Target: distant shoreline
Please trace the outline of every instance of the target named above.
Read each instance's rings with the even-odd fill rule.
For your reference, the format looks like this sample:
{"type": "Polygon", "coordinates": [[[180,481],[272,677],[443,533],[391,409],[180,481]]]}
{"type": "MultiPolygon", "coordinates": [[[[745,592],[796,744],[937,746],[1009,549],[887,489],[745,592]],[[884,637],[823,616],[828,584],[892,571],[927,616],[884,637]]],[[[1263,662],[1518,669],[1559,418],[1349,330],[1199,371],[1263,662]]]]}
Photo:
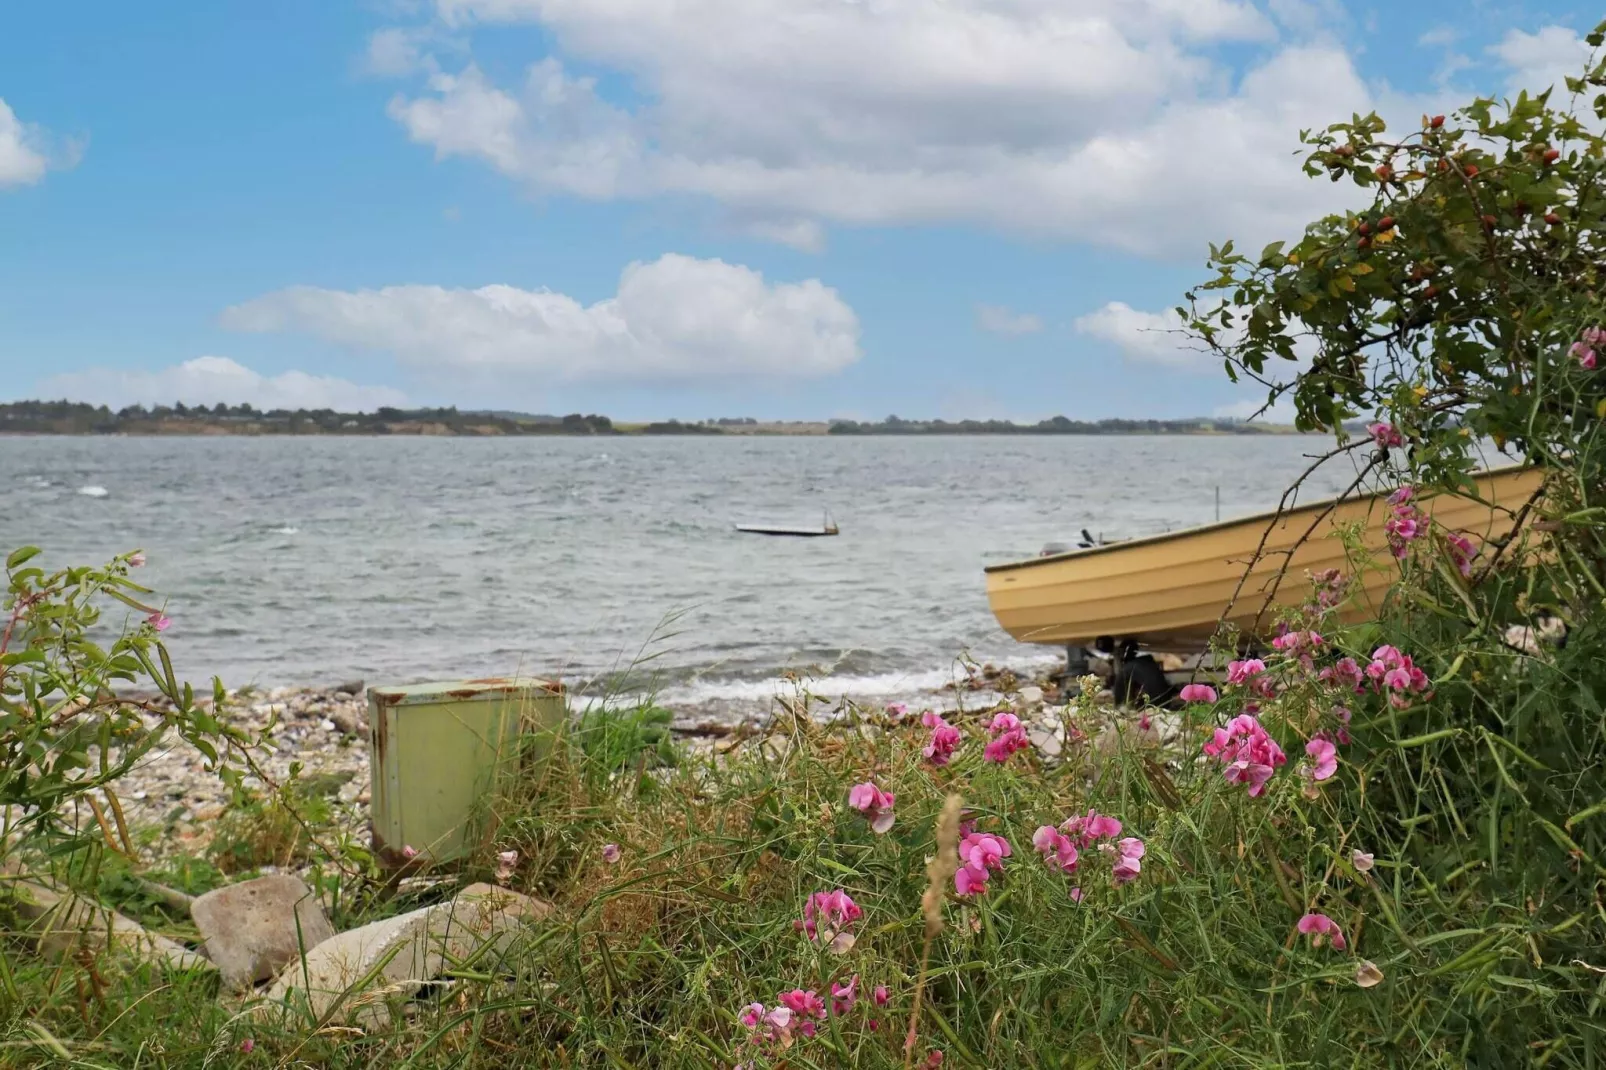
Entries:
{"type": "Polygon", "coordinates": [[[573,414],[564,417],[461,411],[454,409],[411,410],[381,409],[371,413],[341,413],[328,410],[259,412],[247,406],[129,408],[118,411],[79,403],[26,401],[0,404],[0,436],[41,435],[173,437],[180,436],[266,437],[271,436],[566,437],[782,437],[1143,435],[1170,436],[1298,435],[1292,426],[1254,424],[1225,419],[1153,420],[1111,419],[1080,422],[1061,416],[1029,425],[997,420],[905,420],[894,417],[875,423],[846,420],[824,421],[760,421],[748,418],[699,421],[616,422],[605,416],[573,414]]]}

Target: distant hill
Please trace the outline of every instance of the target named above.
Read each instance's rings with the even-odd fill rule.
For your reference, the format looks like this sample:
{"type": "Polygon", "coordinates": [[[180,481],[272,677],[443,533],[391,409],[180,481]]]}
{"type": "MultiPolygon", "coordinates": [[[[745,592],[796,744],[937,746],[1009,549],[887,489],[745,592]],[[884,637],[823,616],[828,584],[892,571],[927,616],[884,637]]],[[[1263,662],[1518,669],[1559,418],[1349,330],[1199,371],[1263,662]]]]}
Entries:
{"type": "Polygon", "coordinates": [[[129,407],[114,411],[106,407],[63,401],[21,401],[0,404],[0,434],[257,435],[434,435],[438,436],[797,435],[1045,435],[1153,434],[1168,435],[1289,433],[1293,429],[1218,419],[1074,421],[1061,416],[1027,425],[995,420],[905,420],[894,416],[876,423],[841,420],[829,422],[761,422],[748,417],[694,422],[673,420],[622,424],[598,414],[541,415],[508,411],[461,411],[455,408],[403,410],[385,407],[371,413],[343,413],[325,409],[260,411],[247,405],[129,407]]]}

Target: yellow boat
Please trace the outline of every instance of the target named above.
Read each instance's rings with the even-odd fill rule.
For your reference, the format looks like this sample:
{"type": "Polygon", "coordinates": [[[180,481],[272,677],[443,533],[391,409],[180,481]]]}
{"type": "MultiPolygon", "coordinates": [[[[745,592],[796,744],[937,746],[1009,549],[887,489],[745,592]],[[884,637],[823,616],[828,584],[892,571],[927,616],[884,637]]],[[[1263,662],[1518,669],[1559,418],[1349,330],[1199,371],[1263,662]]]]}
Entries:
{"type": "MultiPolygon", "coordinates": [[[[1332,499],[1190,529],[987,567],[987,595],[994,615],[1009,634],[1021,642],[1068,647],[1089,646],[1102,638],[1136,641],[1157,650],[1185,653],[1204,649],[1224,615],[1245,634],[1266,634],[1275,622],[1275,607],[1300,604],[1311,595],[1307,575],[1330,569],[1350,571],[1342,541],[1333,536],[1338,528],[1363,522],[1367,546],[1387,560],[1385,523],[1393,513],[1383,491],[1338,502],[1332,499]]],[[[1445,529],[1465,534],[1477,545],[1509,534],[1519,512],[1541,488],[1544,473],[1532,467],[1511,467],[1477,474],[1478,498],[1440,494],[1415,503],[1445,529]]],[[[1360,582],[1352,585],[1346,620],[1366,619],[1374,611],[1393,579],[1394,569],[1365,569],[1360,582]]]]}

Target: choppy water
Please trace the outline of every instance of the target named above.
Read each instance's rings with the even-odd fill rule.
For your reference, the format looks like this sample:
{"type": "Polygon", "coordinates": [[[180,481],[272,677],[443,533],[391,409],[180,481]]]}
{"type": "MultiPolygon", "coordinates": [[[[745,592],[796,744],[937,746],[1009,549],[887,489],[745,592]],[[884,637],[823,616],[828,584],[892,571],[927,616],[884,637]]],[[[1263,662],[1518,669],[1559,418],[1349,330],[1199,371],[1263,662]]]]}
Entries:
{"type": "MultiPolygon", "coordinates": [[[[328,683],[355,677],[388,682],[523,672],[581,678],[642,661],[681,706],[768,698],[779,670],[822,667],[843,691],[892,696],[938,685],[962,652],[993,661],[1054,656],[1010,641],[986,609],[982,567],[1035,553],[1050,541],[1073,542],[1081,527],[1110,536],[1143,534],[1213,520],[1218,486],[1223,518],[1268,508],[1323,440],[1288,437],[954,437],[950,438],[564,439],[0,438],[0,548],[37,542],[52,563],[87,562],[142,546],[151,562],[140,578],[165,593],[174,624],[167,636],[179,670],[197,680],[220,674],[229,685],[328,683]],[[843,529],[836,539],[776,539],[736,534],[735,522],[816,523],[827,506],[843,529]]],[[[1318,477],[1310,492],[1333,493],[1353,474],[1348,467],[1318,477]]]]}

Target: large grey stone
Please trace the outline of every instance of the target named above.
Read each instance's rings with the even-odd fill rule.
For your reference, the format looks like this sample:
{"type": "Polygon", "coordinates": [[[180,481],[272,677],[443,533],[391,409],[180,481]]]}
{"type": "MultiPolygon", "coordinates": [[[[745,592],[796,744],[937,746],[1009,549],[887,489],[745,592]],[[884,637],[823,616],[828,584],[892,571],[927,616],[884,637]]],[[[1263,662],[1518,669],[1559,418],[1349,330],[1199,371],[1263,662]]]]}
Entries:
{"type": "Polygon", "coordinates": [[[273,978],[284,965],[297,959],[303,950],[310,949],[336,935],[320,903],[302,879],[287,875],[271,875],[220,888],[194,899],[190,911],[211,960],[217,965],[225,985],[242,991],[261,981],[273,978]]]}
{"type": "Polygon", "coordinates": [[[192,951],[175,941],[149,931],[132,919],[83,897],[30,881],[14,880],[6,882],[14,894],[15,909],[24,926],[25,936],[33,941],[38,952],[49,959],[61,960],[85,950],[96,953],[112,950],[159,961],[183,969],[210,969],[214,966],[207,958],[192,951]]]}
{"type": "Polygon", "coordinates": [[[463,890],[454,900],[362,926],[328,939],[288,966],[268,991],[270,1001],[306,1001],[317,1020],[329,1016],[370,1026],[389,1020],[389,1000],[410,997],[449,967],[484,954],[495,955],[506,947],[522,925],[548,917],[551,905],[489,884],[474,884],[463,890]]]}

